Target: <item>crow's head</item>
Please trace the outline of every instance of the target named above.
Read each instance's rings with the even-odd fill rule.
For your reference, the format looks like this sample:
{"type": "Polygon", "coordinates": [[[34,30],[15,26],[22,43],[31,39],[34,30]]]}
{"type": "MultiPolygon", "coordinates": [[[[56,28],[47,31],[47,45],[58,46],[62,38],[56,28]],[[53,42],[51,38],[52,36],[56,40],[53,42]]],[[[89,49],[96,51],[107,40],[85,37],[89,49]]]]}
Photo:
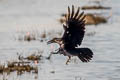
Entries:
{"type": "Polygon", "coordinates": [[[53,38],[53,39],[47,42],[47,44],[55,43],[62,44],[62,39],[60,38],[53,38]]]}

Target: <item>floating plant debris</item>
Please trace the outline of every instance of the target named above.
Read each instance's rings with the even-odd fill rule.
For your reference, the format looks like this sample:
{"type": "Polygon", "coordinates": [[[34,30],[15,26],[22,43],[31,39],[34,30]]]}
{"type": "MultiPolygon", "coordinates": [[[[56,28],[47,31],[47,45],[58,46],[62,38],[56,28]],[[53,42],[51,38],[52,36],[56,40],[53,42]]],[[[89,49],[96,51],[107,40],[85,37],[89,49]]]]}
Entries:
{"type": "Polygon", "coordinates": [[[84,24],[90,25],[94,25],[92,24],[96,25],[102,23],[107,23],[107,18],[106,18],[102,16],[91,14],[86,14],[86,18],[85,19],[86,23],[84,24]]]}
{"type": "Polygon", "coordinates": [[[85,10],[97,9],[111,9],[111,7],[98,6],[84,6],[80,9],[85,10]]]}
{"type": "Polygon", "coordinates": [[[31,35],[30,32],[26,32],[28,33],[24,36],[24,41],[27,41],[36,40],[35,35],[31,35]]]}
{"type": "Polygon", "coordinates": [[[0,73],[2,74],[4,72],[8,73],[12,72],[17,71],[18,74],[22,74],[24,72],[29,72],[38,73],[38,68],[36,67],[34,67],[29,64],[31,62],[18,61],[20,62],[8,62],[7,66],[1,65],[0,66],[0,73]]]}
{"type": "Polygon", "coordinates": [[[41,34],[41,38],[46,38],[46,31],[45,31],[41,34]]]}
{"type": "Polygon", "coordinates": [[[33,54],[29,56],[24,59],[35,61],[33,60],[41,60],[42,56],[41,54],[39,55],[37,55],[33,54]]]}
{"type": "Polygon", "coordinates": [[[20,56],[19,55],[19,60],[24,60],[24,59],[33,61],[37,60],[41,60],[43,56],[41,54],[37,55],[39,54],[33,54],[31,55],[26,57],[20,56]]]}
{"type": "Polygon", "coordinates": [[[26,41],[31,42],[29,41],[37,40],[37,38],[36,34],[35,34],[31,32],[26,32],[24,33],[25,32],[18,34],[16,38],[17,40],[22,41],[26,41]]]}

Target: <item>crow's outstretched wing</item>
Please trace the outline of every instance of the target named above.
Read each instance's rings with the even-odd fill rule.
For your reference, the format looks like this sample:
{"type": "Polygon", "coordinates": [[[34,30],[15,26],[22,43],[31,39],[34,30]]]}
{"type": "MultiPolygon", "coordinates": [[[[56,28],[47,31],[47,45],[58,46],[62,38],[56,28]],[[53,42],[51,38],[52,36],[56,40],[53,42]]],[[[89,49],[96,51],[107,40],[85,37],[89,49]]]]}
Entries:
{"type": "Polygon", "coordinates": [[[85,16],[83,11],[80,15],[79,13],[80,7],[78,7],[78,9],[75,13],[74,8],[74,7],[72,4],[72,10],[70,13],[70,9],[68,5],[68,15],[64,18],[66,18],[66,23],[67,24],[63,25],[65,31],[62,38],[63,40],[63,44],[64,42],[65,47],[74,48],[78,46],[79,44],[80,46],[83,39],[85,31],[85,21],[84,20],[85,16]]]}

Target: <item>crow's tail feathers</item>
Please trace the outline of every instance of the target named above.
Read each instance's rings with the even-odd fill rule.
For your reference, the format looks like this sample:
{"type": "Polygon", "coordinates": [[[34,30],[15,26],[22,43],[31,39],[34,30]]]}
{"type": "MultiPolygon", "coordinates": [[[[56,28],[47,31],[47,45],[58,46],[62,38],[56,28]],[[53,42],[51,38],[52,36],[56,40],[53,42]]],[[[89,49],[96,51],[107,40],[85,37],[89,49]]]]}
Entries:
{"type": "Polygon", "coordinates": [[[93,55],[92,49],[91,51],[89,48],[79,48],[79,52],[81,53],[78,54],[78,58],[83,62],[88,62],[92,59],[93,55]]]}

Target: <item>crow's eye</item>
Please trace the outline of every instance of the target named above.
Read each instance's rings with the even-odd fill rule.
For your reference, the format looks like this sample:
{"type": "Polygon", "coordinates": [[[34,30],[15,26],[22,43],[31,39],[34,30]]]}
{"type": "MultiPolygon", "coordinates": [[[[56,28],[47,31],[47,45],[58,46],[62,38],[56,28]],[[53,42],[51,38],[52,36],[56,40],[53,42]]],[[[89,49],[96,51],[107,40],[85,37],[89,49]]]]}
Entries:
{"type": "Polygon", "coordinates": [[[58,40],[53,40],[56,42],[58,40]]]}

